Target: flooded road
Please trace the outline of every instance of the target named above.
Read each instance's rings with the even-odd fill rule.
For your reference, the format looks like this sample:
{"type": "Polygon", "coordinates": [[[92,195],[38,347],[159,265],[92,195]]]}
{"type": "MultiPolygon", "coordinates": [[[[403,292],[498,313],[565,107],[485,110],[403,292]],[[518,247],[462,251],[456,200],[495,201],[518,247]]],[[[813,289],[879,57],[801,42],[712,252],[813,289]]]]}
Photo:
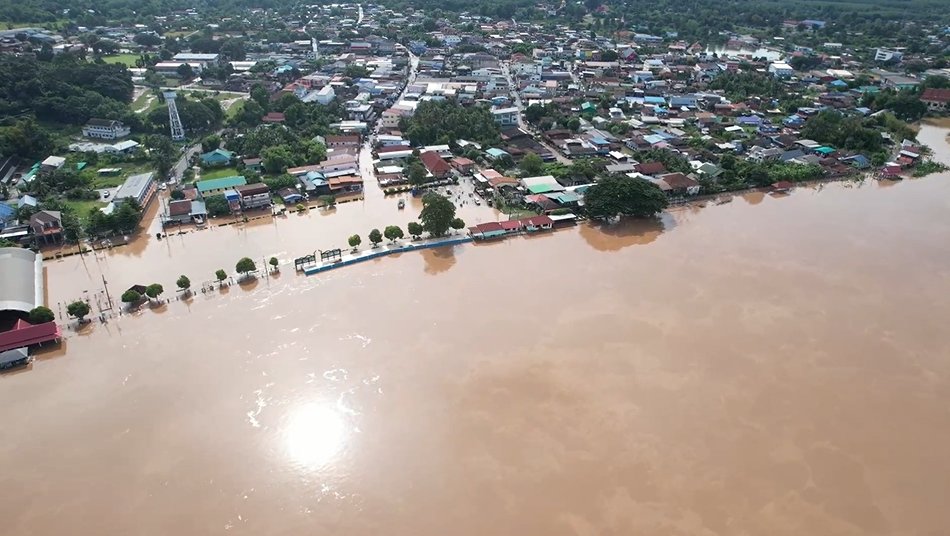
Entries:
{"type": "MultiPolygon", "coordinates": [[[[802,187],[783,197],[753,192],[725,205],[680,209],[655,222],[633,222],[603,230],[583,225],[549,235],[389,257],[307,279],[285,265],[279,276],[170,304],[70,334],[63,349],[40,356],[30,370],[0,376],[0,511],[5,535],[112,534],[580,535],[631,534],[714,535],[929,535],[945,533],[950,521],[945,502],[950,493],[950,331],[950,173],[917,180],[802,187]]],[[[289,258],[412,215],[393,206],[380,213],[351,202],[329,216],[316,211],[273,223],[216,229],[159,242],[153,238],[106,254],[48,263],[50,301],[75,297],[105,274],[114,295],[133,283],[163,282],[169,294],[180,272],[197,282],[243,255],[289,258]]],[[[920,140],[937,148],[946,131],[925,127],[920,140]]],[[[482,206],[461,215],[492,219],[482,206]]]]}

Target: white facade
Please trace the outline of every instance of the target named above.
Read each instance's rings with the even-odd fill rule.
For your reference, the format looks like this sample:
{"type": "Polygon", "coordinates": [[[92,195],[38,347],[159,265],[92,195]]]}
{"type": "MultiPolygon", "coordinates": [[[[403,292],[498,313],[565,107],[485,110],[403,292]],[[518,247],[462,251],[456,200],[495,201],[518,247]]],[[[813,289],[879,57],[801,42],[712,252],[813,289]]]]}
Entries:
{"type": "Polygon", "coordinates": [[[90,119],[90,121],[83,127],[82,132],[83,136],[92,138],[113,140],[122,137],[128,136],[131,131],[129,127],[125,126],[122,122],[113,120],[90,119]]]}
{"type": "Polygon", "coordinates": [[[768,68],[769,73],[776,77],[789,77],[794,75],[794,70],[789,64],[782,62],[775,62],[770,64],[768,68]]]}

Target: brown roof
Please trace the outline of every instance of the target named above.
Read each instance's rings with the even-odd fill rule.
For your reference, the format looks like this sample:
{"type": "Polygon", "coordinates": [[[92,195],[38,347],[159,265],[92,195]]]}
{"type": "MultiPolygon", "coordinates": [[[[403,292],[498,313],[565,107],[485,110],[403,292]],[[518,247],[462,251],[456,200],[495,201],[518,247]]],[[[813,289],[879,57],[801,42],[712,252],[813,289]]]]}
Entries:
{"type": "Polygon", "coordinates": [[[237,186],[234,188],[242,197],[245,196],[256,195],[270,192],[269,189],[265,184],[261,183],[251,184],[237,186]]]}
{"type": "Polygon", "coordinates": [[[434,175],[443,175],[450,172],[451,168],[447,162],[437,153],[433,151],[427,151],[420,154],[420,159],[429,171],[434,175]]]}
{"type": "Polygon", "coordinates": [[[670,173],[658,177],[668,184],[673,190],[684,189],[689,187],[698,185],[699,183],[683,174],[684,173],[670,173]]]}
{"type": "Polygon", "coordinates": [[[645,175],[653,175],[663,173],[667,170],[666,169],[663,163],[658,161],[656,162],[648,162],[637,164],[636,167],[637,171],[645,175]]]}
{"type": "Polygon", "coordinates": [[[950,102],[950,89],[927,88],[921,96],[921,100],[928,101],[946,103],[950,102]]]}
{"type": "Polygon", "coordinates": [[[171,201],[168,205],[169,216],[181,216],[186,215],[191,213],[191,205],[192,201],[185,199],[181,200],[171,201]]]}
{"type": "Polygon", "coordinates": [[[358,144],[360,140],[360,137],[356,135],[329,135],[325,137],[326,144],[335,143],[353,143],[358,144]]]}

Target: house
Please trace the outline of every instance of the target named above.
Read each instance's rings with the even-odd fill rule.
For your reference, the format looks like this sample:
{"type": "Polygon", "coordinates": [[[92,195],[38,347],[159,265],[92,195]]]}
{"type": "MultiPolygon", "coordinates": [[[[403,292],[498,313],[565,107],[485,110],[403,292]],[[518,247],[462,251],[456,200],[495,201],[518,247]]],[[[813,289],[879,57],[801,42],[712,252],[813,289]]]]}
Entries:
{"type": "Polygon", "coordinates": [[[303,196],[294,188],[287,187],[282,189],[278,190],[277,195],[280,196],[286,206],[287,205],[294,204],[303,201],[303,196]]]}
{"type": "Polygon", "coordinates": [[[777,78],[785,78],[790,77],[794,75],[794,70],[788,63],[782,62],[772,62],[768,68],[768,72],[773,76],[777,78]]]}
{"type": "Polygon", "coordinates": [[[174,62],[185,63],[196,63],[203,67],[212,66],[216,66],[220,60],[220,55],[216,53],[178,53],[172,58],[174,62]]]}
{"type": "Polygon", "coordinates": [[[521,219],[524,223],[524,227],[528,232],[532,232],[542,230],[552,229],[554,222],[548,215],[539,215],[521,219]]]}
{"type": "Polygon", "coordinates": [[[258,172],[259,173],[263,171],[262,158],[245,158],[241,161],[244,165],[245,169],[258,172]]]}
{"type": "Polygon", "coordinates": [[[146,173],[133,175],[127,178],[123,184],[118,189],[113,197],[113,203],[123,200],[129,199],[134,201],[141,209],[147,207],[157,190],[156,182],[152,171],[146,173]]]}
{"type": "Polygon", "coordinates": [[[277,124],[285,122],[285,117],[283,113],[279,112],[270,112],[262,117],[261,121],[265,123],[273,124],[277,124]]]}
{"type": "Polygon", "coordinates": [[[421,153],[419,157],[423,164],[432,176],[438,179],[443,179],[447,177],[451,174],[452,168],[436,151],[427,151],[422,153],[421,153]]]}
{"type": "Polygon", "coordinates": [[[926,88],[920,97],[921,102],[925,103],[930,111],[944,111],[948,110],[948,103],[950,103],[950,89],[926,88]]]}
{"type": "Polygon", "coordinates": [[[699,182],[689,177],[682,173],[678,172],[661,175],[657,178],[668,185],[670,193],[678,195],[695,195],[699,193],[701,187],[699,182]]]}
{"type": "Polygon", "coordinates": [[[129,135],[132,130],[120,121],[91,118],[82,129],[83,136],[91,138],[106,139],[112,140],[129,135]]]}
{"type": "Polygon", "coordinates": [[[243,209],[267,208],[271,206],[271,197],[269,188],[265,184],[259,183],[234,186],[234,190],[240,195],[240,203],[243,209]]]}
{"type": "Polygon", "coordinates": [[[200,160],[203,165],[209,167],[222,167],[230,164],[234,157],[234,153],[220,148],[200,155],[200,160]]]}
{"type": "Polygon", "coordinates": [[[65,158],[57,156],[49,156],[41,162],[41,169],[49,171],[61,168],[65,163],[65,158]]]}
{"type": "Polygon", "coordinates": [[[199,181],[196,184],[199,194],[203,197],[222,193],[226,190],[232,189],[238,186],[246,185],[248,181],[242,176],[231,176],[199,181]]]}
{"type": "Polygon", "coordinates": [[[485,222],[487,223],[482,223],[468,229],[470,235],[476,239],[487,239],[501,237],[506,234],[506,230],[502,227],[501,222],[485,222]]]}
{"type": "Polygon", "coordinates": [[[360,144],[360,135],[329,135],[324,138],[324,144],[328,149],[343,148],[359,148],[360,144]]]}
{"type": "Polygon", "coordinates": [[[475,164],[472,160],[462,157],[456,157],[451,161],[451,165],[459,172],[463,174],[471,174],[474,170],[475,164]]]}
{"type": "Polygon", "coordinates": [[[8,223],[13,222],[16,218],[16,209],[11,205],[4,203],[0,203],[0,230],[2,230],[8,223]]]}
{"type": "Polygon", "coordinates": [[[195,200],[182,199],[169,202],[165,214],[163,224],[166,226],[173,223],[181,224],[193,221],[200,221],[207,217],[207,210],[204,202],[195,200]]]}
{"type": "Polygon", "coordinates": [[[518,124],[519,112],[518,107],[508,107],[506,108],[498,108],[491,111],[495,123],[501,126],[513,126],[518,124]]]}
{"type": "Polygon", "coordinates": [[[30,217],[29,224],[33,232],[36,241],[45,244],[60,242],[63,238],[62,217],[60,211],[54,211],[42,210],[35,213],[30,217]]]}

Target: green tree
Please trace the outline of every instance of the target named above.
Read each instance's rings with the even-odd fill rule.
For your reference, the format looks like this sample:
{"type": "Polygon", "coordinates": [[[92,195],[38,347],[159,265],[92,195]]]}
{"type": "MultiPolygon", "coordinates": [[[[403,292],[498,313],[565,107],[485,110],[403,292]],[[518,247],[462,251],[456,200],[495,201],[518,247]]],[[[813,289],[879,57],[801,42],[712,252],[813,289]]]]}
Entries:
{"type": "Polygon", "coordinates": [[[654,215],[668,206],[668,200],[664,193],[655,185],[645,180],[635,179],[621,175],[609,175],[587,189],[584,196],[585,204],[585,209],[590,217],[595,219],[608,220],[618,216],[648,217],[654,215]]]}
{"type": "Polygon", "coordinates": [[[275,257],[272,256],[269,260],[268,262],[276,272],[277,268],[278,269],[279,264],[279,260],[275,257]]]}
{"type": "Polygon", "coordinates": [[[404,233],[400,227],[396,225],[392,225],[385,227],[383,233],[385,238],[393,242],[404,237],[404,233]]]}
{"type": "Polygon", "coordinates": [[[540,156],[532,152],[528,152],[522,159],[520,163],[520,167],[525,174],[529,176],[535,176],[541,174],[544,164],[540,156]]]}
{"type": "Polygon", "coordinates": [[[146,296],[151,299],[157,299],[164,291],[163,286],[157,283],[153,283],[146,287],[146,296]]]}
{"type": "Polygon", "coordinates": [[[418,186],[424,184],[426,181],[426,168],[418,161],[412,161],[408,167],[408,177],[410,185],[418,186]]]}
{"type": "Polygon", "coordinates": [[[189,291],[191,284],[190,279],[186,275],[182,275],[177,279],[176,284],[179,289],[183,291],[189,291]]]}
{"type": "Polygon", "coordinates": [[[464,220],[460,219],[462,218],[454,217],[450,223],[451,228],[457,231],[463,229],[465,226],[464,220]]]}
{"type": "Polygon", "coordinates": [[[355,233],[348,238],[348,244],[355,252],[361,243],[361,237],[355,233]]]}
{"type": "Polygon", "coordinates": [[[90,310],[89,304],[81,300],[77,300],[67,305],[67,314],[78,319],[81,324],[85,321],[85,316],[89,314],[90,310]]]}
{"type": "Polygon", "coordinates": [[[123,303],[130,304],[134,304],[139,302],[142,298],[141,294],[133,289],[129,289],[122,294],[120,299],[123,303]]]}
{"type": "Polygon", "coordinates": [[[434,237],[440,237],[445,235],[450,227],[452,221],[455,217],[456,208],[450,200],[443,196],[434,192],[427,192],[422,199],[423,207],[420,213],[419,219],[421,220],[423,229],[434,237]]]}
{"type": "Polygon", "coordinates": [[[336,197],[332,195],[323,195],[318,197],[318,201],[326,208],[333,208],[336,204],[336,197]]]}
{"type": "Polygon", "coordinates": [[[208,215],[212,217],[223,216],[230,213],[230,206],[223,194],[219,194],[215,195],[210,195],[205,198],[205,204],[208,215]]]}
{"type": "Polygon", "coordinates": [[[270,97],[268,92],[264,86],[260,84],[255,84],[250,91],[250,96],[252,100],[260,106],[263,110],[267,110],[268,108],[270,97]]]}
{"type": "Polygon", "coordinates": [[[295,160],[293,155],[289,147],[285,145],[280,145],[272,147],[268,147],[261,152],[264,169],[270,173],[283,173],[295,160]]]}
{"type": "Polygon", "coordinates": [[[181,79],[186,80],[190,79],[194,77],[194,72],[191,66],[186,63],[182,63],[176,70],[178,75],[181,79]]]}
{"type": "Polygon", "coordinates": [[[221,137],[215,133],[204,138],[201,143],[203,152],[210,152],[220,147],[221,141],[221,137]]]}
{"type": "Polygon", "coordinates": [[[249,273],[256,271],[256,265],[253,260],[248,257],[243,257],[237,262],[235,267],[236,271],[246,277],[249,273]]]}
{"type": "Polygon", "coordinates": [[[55,316],[52,310],[44,306],[38,306],[29,311],[28,319],[31,324],[39,324],[51,322],[55,320],[55,316]]]}
{"type": "Polygon", "coordinates": [[[215,273],[216,280],[219,282],[219,286],[224,281],[226,280],[228,276],[225,270],[221,269],[217,269],[215,273]]]}
{"type": "Polygon", "coordinates": [[[407,230],[410,235],[415,239],[417,239],[421,236],[424,231],[423,225],[417,222],[413,221],[407,224],[407,230]]]}
{"type": "Polygon", "coordinates": [[[382,242],[383,238],[381,233],[378,229],[374,228],[369,233],[368,237],[374,248],[378,246],[378,244],[382,242]]]}

